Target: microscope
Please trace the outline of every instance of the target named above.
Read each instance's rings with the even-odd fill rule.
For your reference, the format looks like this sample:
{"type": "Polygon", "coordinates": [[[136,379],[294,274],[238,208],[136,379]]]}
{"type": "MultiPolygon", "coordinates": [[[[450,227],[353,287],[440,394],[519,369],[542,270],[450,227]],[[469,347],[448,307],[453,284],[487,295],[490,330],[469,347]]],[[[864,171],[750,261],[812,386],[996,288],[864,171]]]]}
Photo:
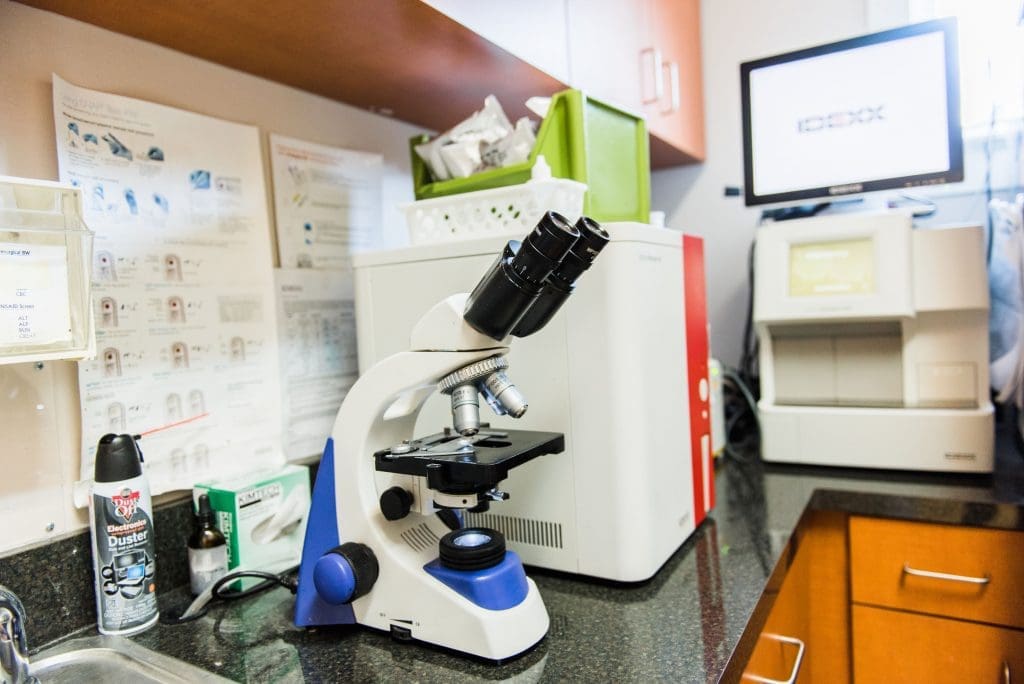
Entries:
{"type": "Polygon", "coordinates": [[[561,307],[609,239],[607,231],[585,216],[574,225],[557,213],[548,212],[522,241],[511,240],[470,294],[454,294],[428,310],[411,332],[410,350],[385,358],[362,375],[347,394],[327,442],[315,484],[302,555],[294,623],[299,626],[358,624],[390,632],[394,638],[424,642],[498,662],[528,651],[546,635],[550,621],[535,583],[526,576],[521,560],[496,529],[464,526],[462,511],[480,512],[509,497],[497,487],[512,469],[537,457],[565,450],[562,433],[490,429],[480,418],[480,395],[497,414],[521,417],[527,409],[526,399],[506,374],[510,336],[525,337],[541,329],[561,307]],[[425,401],[437,390],[451,398],[452,426],[425,437],[414,437],[416,418],[425,401]]]}

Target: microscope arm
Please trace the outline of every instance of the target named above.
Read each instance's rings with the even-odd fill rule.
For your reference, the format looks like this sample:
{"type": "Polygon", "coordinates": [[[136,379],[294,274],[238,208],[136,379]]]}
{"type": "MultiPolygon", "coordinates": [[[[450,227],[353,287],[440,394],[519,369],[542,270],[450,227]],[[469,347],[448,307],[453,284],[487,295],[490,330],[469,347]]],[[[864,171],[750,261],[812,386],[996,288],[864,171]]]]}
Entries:
{"type": "Polygon", "coordinates": [[[463,315],[470,293],[458,293],[450,296],[435,305],[423,315],[414,327],[410,336],[410,351],[461,351],[492,350],[495,355],[507,353],[510,340],[498,341],[477,331],[466,322],[463,315]]]}
{"type": "MultiPolygon", "coordinates": [[[[357,505],[363,518],[379,516],[379,496],[376,469],[372,467],[373,454],[413,439],[417,416],[425,401],[435,392],[438,379],[461,367],[505,351],[507,349],[486,349],[473,351],[402,352],[385,359],[368,370],[351,388],[337,417],[333,431],[335,455],[339,469],[352,475],[339,482],[336,493],[339,510],[357,505]],[[368,426],[368,430],[352,429],[356,426],[368,426]]],[[[343,528],[355,518],[339,519],[339,526],[343,528]]],[[[362,538],[362,534],[343,534],[347,538],[362,538]]]]}

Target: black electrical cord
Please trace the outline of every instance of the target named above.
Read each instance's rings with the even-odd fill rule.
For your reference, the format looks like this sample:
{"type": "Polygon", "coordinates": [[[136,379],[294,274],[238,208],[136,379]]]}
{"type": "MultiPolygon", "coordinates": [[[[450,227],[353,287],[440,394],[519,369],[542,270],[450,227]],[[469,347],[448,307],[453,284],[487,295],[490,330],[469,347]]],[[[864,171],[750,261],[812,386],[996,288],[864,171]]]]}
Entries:
{"type": "Polygon", "coordinates": [[[725,419],[724,440],[724,450],[726,457],[743,464],[757,460],[760,443],[760,428],[756,400],[750,390],[736,371],[725,367],[723,374],[723,410],[725,419]]]}
{"type": "Polygon", "coordinates": [[[246,570],[227,574],[216,581],[212,587],[212,594],[214,598],[227,601],[241,599],[247,597],[278,585],[285,587],[293,594],[297,593],[298,583],[297,578],[293,576],[291,572],[280,574],[280,575],[258,570],[246,570]],[[247,589],[228,592],[223,590],[226,585],[242,578],[263,578],[263,581],[247,589]]]}
{"type": "Polygon", "coordinates": [[[204,617],[215,600],[228,601],[242,599],[276,586],[282,586],[286,588],[293,594],[297,593],[298,581],[293,571],[277,574],[256,570],[242,570],[227,574],[215,581],[211,589],[212,594],[209,602],[194,614],[187,617],[181,617],[187,608],[183,609],[161,611],[160,618],[161,624],[170,625],[184,624],[204,617]],[[264,581],[246,589],[234,591],[226,591],[225,586],[243,578],[260,578],[264,581]]]}
{"type": "Polygon", "coordinates": [[[748,298],[742,343],[742,349],[740,362],[738,370],[740,376],[745,384],[754,389],[755,395],[759,394],[758,364],[759,342],[753,323],[753,315],[755,291],[755,271],[756,237],[752,241],[748,253],[747,275],[748,279],[748,298]]]}
{"type": "Polygon", "coordinates": [[[160,611],[159,618],[160,624],[171,626],[185,624],[202,618],[207,615],[209,608],[208,604],[195,613],[187,617],[182,617],[188,606],[183,607],[179,606],[175,608],[160,611]]]}

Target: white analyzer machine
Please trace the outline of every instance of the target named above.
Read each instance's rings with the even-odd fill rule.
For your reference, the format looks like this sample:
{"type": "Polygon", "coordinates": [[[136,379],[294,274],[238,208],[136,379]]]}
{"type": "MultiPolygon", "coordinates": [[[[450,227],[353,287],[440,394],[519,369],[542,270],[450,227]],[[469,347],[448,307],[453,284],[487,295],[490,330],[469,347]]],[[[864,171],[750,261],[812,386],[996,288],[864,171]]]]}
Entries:
{"type": "MultiPolygon", "coordinates": [[[[637,223],[603,223],[611,239],[574,296],[541,332],[519,341],[508,352],[509,365],[516,370],[516,383],[535,405],[518,420],[489,416],[492,427],[565,432],[565,452],[528,462],[512,471],[502,488],[511,498],[488,512],[466,512],[467,524],[498,529],[526,564],[624,582],[648,580],[695,530],[713,505],[714,493],[708,397],[708,344],[702,239],[637,223]]],[[[484,238],[358,255],[354,258],[359,362],[362,373],[378,361],[406,348],[414,325],[429,305],[451,292],[467,291],[493,260],[505,237],[484,238]]],[[[420,413],[416,432],[435,431],[452,420],[446,398],[435,395],[420,413]]]]}
{"type": "Polygon", "coordinates": [[[845,214],[784,222],[759,228],[756,246],[754,319],[760,343],[761,398],[759,405],[763,458],[768,461],[931,471],[990,472],[993,466],[994,416],[989,394],[988,327],[989,298],[986,273],[984,235],[981,228],[913,229],[911,216],[897,212],[845,214]]]}

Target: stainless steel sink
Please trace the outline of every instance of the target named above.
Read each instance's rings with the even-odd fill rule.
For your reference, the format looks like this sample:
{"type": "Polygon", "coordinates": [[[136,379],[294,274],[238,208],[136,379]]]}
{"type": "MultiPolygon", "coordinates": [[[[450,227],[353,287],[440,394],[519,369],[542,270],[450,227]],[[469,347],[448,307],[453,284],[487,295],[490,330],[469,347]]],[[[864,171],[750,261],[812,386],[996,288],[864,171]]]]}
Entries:
{"type": "Polygon", "coordinates": [[[153,651],[122,637],[93,636],[70,640],[45,650],[30,659],[30,673],[42,683],[79,682],[91,681],[115,684],[121,683],[130,684],[204,682],[229,682],[225,679],[185,662],[153,651]]]}

